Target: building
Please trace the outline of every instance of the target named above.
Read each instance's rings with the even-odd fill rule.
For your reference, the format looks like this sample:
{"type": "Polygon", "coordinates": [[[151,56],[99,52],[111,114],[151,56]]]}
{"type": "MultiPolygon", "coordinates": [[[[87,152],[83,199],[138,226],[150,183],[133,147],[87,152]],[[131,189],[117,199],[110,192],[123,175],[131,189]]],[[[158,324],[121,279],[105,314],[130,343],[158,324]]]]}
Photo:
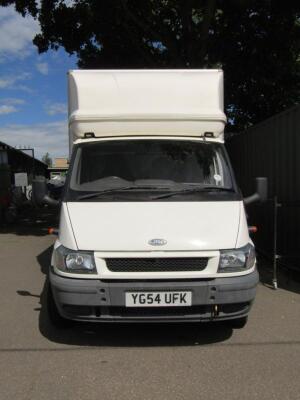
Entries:
{"type": "Polygon", "coordinates": [[[12,203],[13,193],[13,188],[19,185],[18,192],[28,195],[32,181],[35,176],[47,176],[47,165],[33,157],[5,143],[0,141],[0,223],[5,212],[12,203]]]}
{"type": "Polygon", "coordinates": [[[54,161],[54,167],[61,168],[65,168],[67,169],[69,164],[68,161],[68,159],[66,158],[60,157],[62,158],[55,158],[54,161]]]}
{"type": "Polygon", "coordinates": [[[50,179],[52,179],[55,177],[65,177],[66,174],[68,169],[69,165],[68,159],[66,158],[60,157],[62,158],[56,158],[55,157],[53,166],[49,167],[48,168],[50,179]]]}
{"type": "Polygon", "coordinates": [[[30,155],[5,143],[0,141],[0,164],[2,169],[9,170],[11,184],[15,185],[15,173],[26,173],[28,178],[28,183],[31,184],[34,176],[47,176],[47,165],[41,161],[34,158],[30,155]]]}

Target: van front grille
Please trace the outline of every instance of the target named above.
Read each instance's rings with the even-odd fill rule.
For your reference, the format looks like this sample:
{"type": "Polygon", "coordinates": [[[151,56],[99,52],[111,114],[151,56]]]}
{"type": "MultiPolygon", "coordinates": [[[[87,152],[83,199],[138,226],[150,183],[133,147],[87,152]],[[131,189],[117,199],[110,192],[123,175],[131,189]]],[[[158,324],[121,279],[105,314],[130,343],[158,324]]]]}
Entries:
{"type": "Polygon", "coordinates": [[[204,257],[198,258],[187,257],[189,258],[108,258],[105,260],[108,269],[112,272],[174,272],[183,271],[181,272],[190,271],[201,271],[205,269],[208,263],[208,258],[204,257]]]}

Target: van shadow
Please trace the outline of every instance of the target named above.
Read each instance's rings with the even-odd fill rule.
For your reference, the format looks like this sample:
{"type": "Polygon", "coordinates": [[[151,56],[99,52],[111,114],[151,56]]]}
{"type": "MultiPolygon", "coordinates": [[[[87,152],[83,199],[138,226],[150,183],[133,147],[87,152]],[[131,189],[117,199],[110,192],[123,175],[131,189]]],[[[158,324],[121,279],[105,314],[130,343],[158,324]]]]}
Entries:
{"type": "Polygon", "coordinates": [[[48,271],[51,256],[52,246],[51,246],[37,256],[42,273],[46,275],[43,289],[40,295],[32,294],[25,291],[18,291],[18,294],[24,296],[32,296],[40,298],[40,308],[35,310],[40,312],[39,319],[39,328],[42,335],[52,342],[69,345],[86,346],[137,347],[176,346],[183,346],[206,345],[225,341],[231,337],[232,333],[232,329],[224,324],[215,322],[217,323],[153,324],[126,324],[100,323],[90,323],[74,322],[71,328],[65,329],[58,329],[53,326],[49,320],[47,309],[48,271]]]}

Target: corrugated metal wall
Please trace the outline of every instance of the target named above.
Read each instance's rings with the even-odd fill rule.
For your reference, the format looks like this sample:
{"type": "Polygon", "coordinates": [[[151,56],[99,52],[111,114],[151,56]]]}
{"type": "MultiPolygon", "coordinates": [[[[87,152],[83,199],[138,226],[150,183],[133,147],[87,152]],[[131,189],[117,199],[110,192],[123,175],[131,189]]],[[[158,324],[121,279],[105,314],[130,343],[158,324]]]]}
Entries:
{"type": "Polygon", "coordinates": [[[248,207],[249,223],[258,225],[259,231],[255,239],[258,247],[268,253],[272,253],[274,229],[273,222],[274,208],[272,199],[276,195],[281,206],[278,210],[278,249],[277,253],[283,256],[285,260],[300,269],[300,260],[299,256],[300,246],[300,105],[299,105],[266,120],[242,133],[231,138],[227,142],[227,148],[235,171],[236,177],[244,196],[251,194],[255,189],[255,176],[267,176],[269,183],[269,201],[263,205],[254,204],[248,207]]]}

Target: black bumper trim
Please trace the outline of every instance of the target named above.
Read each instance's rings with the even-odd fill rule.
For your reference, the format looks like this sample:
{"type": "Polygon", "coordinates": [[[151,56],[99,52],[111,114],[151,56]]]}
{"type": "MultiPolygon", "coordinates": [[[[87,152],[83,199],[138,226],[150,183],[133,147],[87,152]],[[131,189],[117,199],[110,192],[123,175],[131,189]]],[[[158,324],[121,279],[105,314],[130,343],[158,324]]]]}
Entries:
{"type": "Polygon", "coordinates": [[[258,279],[257,271],[242,276],[232,277],[222,277],[208,280],[186,281],[158,281],[104,282],[99,280],[66,278],[57,275],[50,271],[50,282],[56,304],[60,313],[63,317],[76,320],[112,322],[160,322],[203,321],[215,319],[222,320],[242,317],[248,314],[255,296],[258,279]],[[161,308],[161,315],[151,315],[150,311],[139,308],[134,316],[134,310],[129,312],[125,305],[125,291],[146,291],[187,290],[192,291],[193,305],[185,310],[175,310],[168,307],[161,308]],[[238,304],[245,305],[239,308],[238,304]]]}

